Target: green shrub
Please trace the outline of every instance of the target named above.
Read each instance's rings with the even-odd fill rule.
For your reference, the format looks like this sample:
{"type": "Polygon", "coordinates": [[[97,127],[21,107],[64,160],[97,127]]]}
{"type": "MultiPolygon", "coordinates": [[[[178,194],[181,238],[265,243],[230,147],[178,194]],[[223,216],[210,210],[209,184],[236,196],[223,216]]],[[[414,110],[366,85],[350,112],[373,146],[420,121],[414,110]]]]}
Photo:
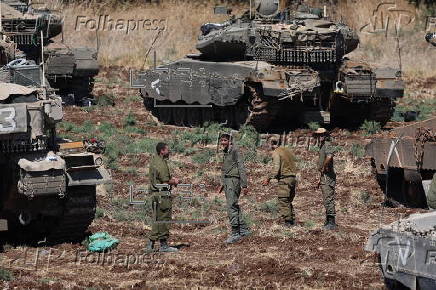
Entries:
{"type": "Polygon", "coordinates": [[[307,125],[310,130],[315,131],[319,128],[320,128],[320,124],[317,122],[309,122],[307,125]]]}
{"type": "Polygon", "coordinates": [[[365,120],[363,124],[361,125],[360,129],[364,131],[365,131],[366,134],[371,135],[377,133],[381,131],[381,124],[375,121],[371,121],[365,120]]]}
{"type": "Polygon", "coordinates": [[[246,126],[244,125],[239,131],[237,143],[239,146],[254,150],[259,146],[260,140],[260,136],[253,126],[250,125],[246,126]]]}
{"type": "Polygon", "coordinates": [[[95,217],[96,219],[104,217],[104,209],[103,209],[99,207],[96,208],[95,217]]]}
{"type": "Polygon", "coordinates": [[[354,157],[361,158],[365,156],[365,149],[363,145],[361,144],[352,144],[350,151],[354,157]]]}
{"type": "Polygon", "coordinates": [[[133,112],[129,112],[129,114],[125,117],[123,121],[123,125],[125,128],[131,126],[135,126],[137,122],[136,123],[136,119],[134,115],[134,114],[131,113],[133,112]]]}
{"type": "Polygon", "coordinates": [[[214,155],[215,154],[213,150],[207,149],[203,149],[196,153],[191,157],[193,162],[197,163],[202,164],[208,163],[210,160],[214,155]]]}
{"type": "Polygon", "coordinates": [[[0,268],[0,280],[3,281],[10,281],[14,279],[13,274],[7,270],[5,269],[0,268]]]}
{"type": "Polygon", "coordinates": [[[273,200],[270,200],[260,204],[260,209],[261,211],[274,214],[278,213],[278,207],[277,200],[275,199],[271,199],[273,200]]]}
{"type": "Polygon", "coordinates": [[[110,95],[103,95],[99,96],[96,98],[96,102],[98,106],[114,106],[115,104],[115,96],[112,94],[108,94],[110,95]]]}

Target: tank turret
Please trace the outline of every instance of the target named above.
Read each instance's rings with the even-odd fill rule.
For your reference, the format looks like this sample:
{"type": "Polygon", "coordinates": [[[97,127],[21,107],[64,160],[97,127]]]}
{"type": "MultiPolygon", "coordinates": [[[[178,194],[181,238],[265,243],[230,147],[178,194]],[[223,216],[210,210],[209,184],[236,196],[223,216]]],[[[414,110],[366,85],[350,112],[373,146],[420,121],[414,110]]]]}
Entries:
{"type": "Polygon", "coordinates": [[[63,21],[61,17],[54,12],[44,7],[38,8],[21,1],[7,1],[1,3],[2,7],[2,27],[0,33],[7,38],[9,42],[15,43],[18,50],[13,59],[21,58],[20,59],[32,60],[37,63],[46,62],[45,74],[52,87],[57,89],[64,101],[71,102],[80,103],[81,99],[89,96],[93,88],[94,78],[99,73],[99,66],[97,60],[97,49],[84,47],[72,48],[61,42],[54,41],[53,38],[61,34],[63,29],[63,21]],[[43,50],[45,59],[41,60],[41,50],[43,50]]]}
{"type": "MultiPolygon", "coordinates": [[[[282,130],[311,122],[348,127],[358,126],[366,120],[376,121],[385,124],[392,115],[395,98],[403,95],[404,87],[396,70],[383,70],[382,82],[378,83],[377,72],[363,61],[350,60],[345,56],[358,47],[359,39],[355,31],[345,24],[326,17],[325,9],[313,8],[298,2],[288,7],[284,1],[272,0],[259,0],[239,17],[232,15],[224,23],[207,23],[201,26],[196,48],[201,53],[140,73],[135,80],[135,85],[142,87],[141,91],[146,107],[163,122],[179,125],[194,125],[209,121],[217,121],[232,127],[238,127],[245,124],[254,126],[260,131],[282,130]]],[[[214,11],[227,13],[231,10],[220,7],[214,11]]]]}

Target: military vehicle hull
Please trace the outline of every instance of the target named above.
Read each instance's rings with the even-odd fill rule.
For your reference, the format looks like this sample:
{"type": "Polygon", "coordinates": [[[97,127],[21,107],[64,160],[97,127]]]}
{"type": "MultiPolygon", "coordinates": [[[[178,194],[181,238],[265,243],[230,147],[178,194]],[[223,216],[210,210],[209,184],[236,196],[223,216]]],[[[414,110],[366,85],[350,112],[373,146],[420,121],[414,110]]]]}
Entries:
{"type": "Polygon", "coordinates": [[[45,76],[50,83],[51,87],[57,89],[60,96],[64,99],[66,104],[80,104],[82,99],[91,95],[94,83],[94,77],[99,73],[99,67],[97,59],[97,52],[95,49],[82,47],[78,48],[72,48],[60,42],[53,42],[52,38],[62,33],[63,25],[62,19],[47,9],[41,10],[34,9],[25,3],[18,5],[21,1],[8,1],[2,4],[2,33],[12,42],[16,45],[19,51],[18,55],[13,58],[24,58],[28,60],[32,60],[36,63],[46,62],[45,76]],[[42,43],[44,53],[43,60],[41,57],[42,43]]]}
{"type": "Polygon", "coordinates": [[[436,234],[435,230],[436,226],[436,211],[424,214],[416,214],[387,226],[381,228],[372,233],[366,245],[365,250],[379,254],[380,269],[382,272],[388,289],[403,289],[406,287],[413,290],[418,289],[427,290],[436,289],[436,234]]]}
{"type": "Polygon", "coordinates": [[[200,125],[204,122],[213,121],[224,123],[230,127],[237,128],[247,123],[262,131],[267,130],[289,128],[311,122],[317,122],[327,124],[357,126],[365,120],[373,120],[384,124],[391,116],[394,103],[391,97],[376,97],[376,75],[363,64],[350,63],[348,67],[336,75],[334,71],[320,72],[306,66],[294,67],[276,65],[262,61],[213,62],[187,58],[140,73],[134,81],[134,86],[141,87],[141,94],[148,109],[164,123],[189,126],[200,125]],[[339,80],[346,85],[340,92],[334,92],[335,85],[339,80]],[[353,69],[353,75],[349,76],[347,70],[353,69]]]}
{"type": "MultiPolygon", "coordinates": [[[[85,151],[83,146],[72,146],[67,143],[61,143],[56,136],[56,124],[61,121],[63,116],[61,99],[44,88],[38,88],[9,83],[0,83],[0,231],[7,231],[7,236],[20,242],[45,240],[50,243],[69,241],[79,241],[94,218],[96,203],[96,185],[110,182],[110,176],[106,169],[101,165],[101,158],[94,154],[85,152],[81,153],[76,151],[85,151]]],[[[37,83],[41,80],[41,76],[34,72],[35,79],[31,83],[37,83]]]]}
{"type": "Polygon", "coordinates": [[[366,148],[366,154],[371,157],[373,167],[380,185],[387,197],[389,202],[399,203],[413,207],[427,207],[427,197],[424,190],[423,182],[431,180],[436,170],[436,118],[432,118],[425,121],[394,129],[386,136],[374,138],[366,148]]]}
{"type": "Polygon", "coordinates": [[[288,129],[312,122],[347,127],[359,126],[365,120],[374,120],[384,125],[392,116],[395,98],[402,96],[403,88],[401,80],[395,70],[387,70],[379,75],[364,62],[351,61],[343,56],[357,48],[359,40],[355,32],[344,24],[336,23],[324,18],[312,8],[302,12],[279,8],[281,1],[259,0],[254,2],[256,9],[237,18],[231,18],[223,23],[207,23],[202,25],[196,48],[201,53],[142,73],[133,78],[133,85],[140,88],[146,105],[161,121],[178,125],[191,125],[208,121],[217,121],[236,128],[248,123],[261,131],[288,129]]]}

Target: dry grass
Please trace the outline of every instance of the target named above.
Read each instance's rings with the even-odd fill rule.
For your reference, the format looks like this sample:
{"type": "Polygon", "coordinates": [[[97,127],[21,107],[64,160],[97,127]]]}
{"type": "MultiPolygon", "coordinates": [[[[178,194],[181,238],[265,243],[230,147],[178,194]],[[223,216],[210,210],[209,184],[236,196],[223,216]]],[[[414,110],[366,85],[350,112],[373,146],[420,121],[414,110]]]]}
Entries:
{"type": "MultiPolygon", "coordinates": [[[[101,31],[98,35],[100,43],[100,63],[104,66],[118,65],[136,68],[152,65],[152,52],[144,60],[148,50],[152,47],[156,50],[158,63],[165,61],[174,60],[187,54],[196,52],[195,47],[201,24],[209,22],[217,22],[225,20],[226,16],[213,14],[213,6],[227,1],[161,1],[161,5],[141,2],[114,5],[114,1],[100,1],[80,2],[76,4],[64,5],[58,0],[45,0],[49,5],[61,11],[65,19],[65,42],[74,46],[96,46],[96,34],[92,31],[83,30],[79,32],[75,31],[77,16],[82,16],[98,18],[98,15],[109,15],[113,19],[165,19],[166,30],[157,37],[157,32],[140,30],[134,31],[127,34],[123,31],[101,31]],[[151,45],[156,38],[155,45],[151,45]]],[[[383,33],[368,33],[368,29],[360,31],[365,24],[371,23],[380,29],[380,12],[374,12],[380,0],[369,0],[367,1],[338,1],[335,7],[327,7],[328,14],[333,18],[344,22],[358,31],[361,41],[359,49],[353,52],[350,56],[362,59],[379,66],[399,67],[398,44],[396,37],[394,24],[401,18],[400,41],[402,68],[408,78],[415,79],[424,77],[428,78],[436,75],[433,65],[427,60],[436,58],[436,50],[424,41],[425,21],[425,16],[430,15],[431,11],[422,6],[418,9],[405,0],[397,0],[395,9],[400,11],[389,11],[394,5],[382,6],[385,21],[389,15],[390,24],[387,35],[383,33]],[[407,16],[413,17],[414,21],[407,25],[407,16]]],[[[248,0],[234,6],[234,13],[238,14],[248,7],[248,0]]],[[[313,0],[312,4],[320,6],[319,0],[313,0]]]]}

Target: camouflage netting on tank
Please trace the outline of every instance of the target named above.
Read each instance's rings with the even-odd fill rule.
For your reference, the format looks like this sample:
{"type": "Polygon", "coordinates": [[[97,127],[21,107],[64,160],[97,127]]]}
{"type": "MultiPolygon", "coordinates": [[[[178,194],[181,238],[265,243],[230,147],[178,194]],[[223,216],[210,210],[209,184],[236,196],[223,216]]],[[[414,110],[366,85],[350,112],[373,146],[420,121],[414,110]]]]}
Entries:
{"type": "Polygon", "coordinates": [[[415,223],[405,220],[401,220],[397,222],[399,223],[395,223],[391,225],[391,229],[395,232],[402,232],[409,233],[415,236],[421,237],[434,238],[436,239],[436,226],[435,224],[432,228],[424,229],[419,229],[415,223]]]}

